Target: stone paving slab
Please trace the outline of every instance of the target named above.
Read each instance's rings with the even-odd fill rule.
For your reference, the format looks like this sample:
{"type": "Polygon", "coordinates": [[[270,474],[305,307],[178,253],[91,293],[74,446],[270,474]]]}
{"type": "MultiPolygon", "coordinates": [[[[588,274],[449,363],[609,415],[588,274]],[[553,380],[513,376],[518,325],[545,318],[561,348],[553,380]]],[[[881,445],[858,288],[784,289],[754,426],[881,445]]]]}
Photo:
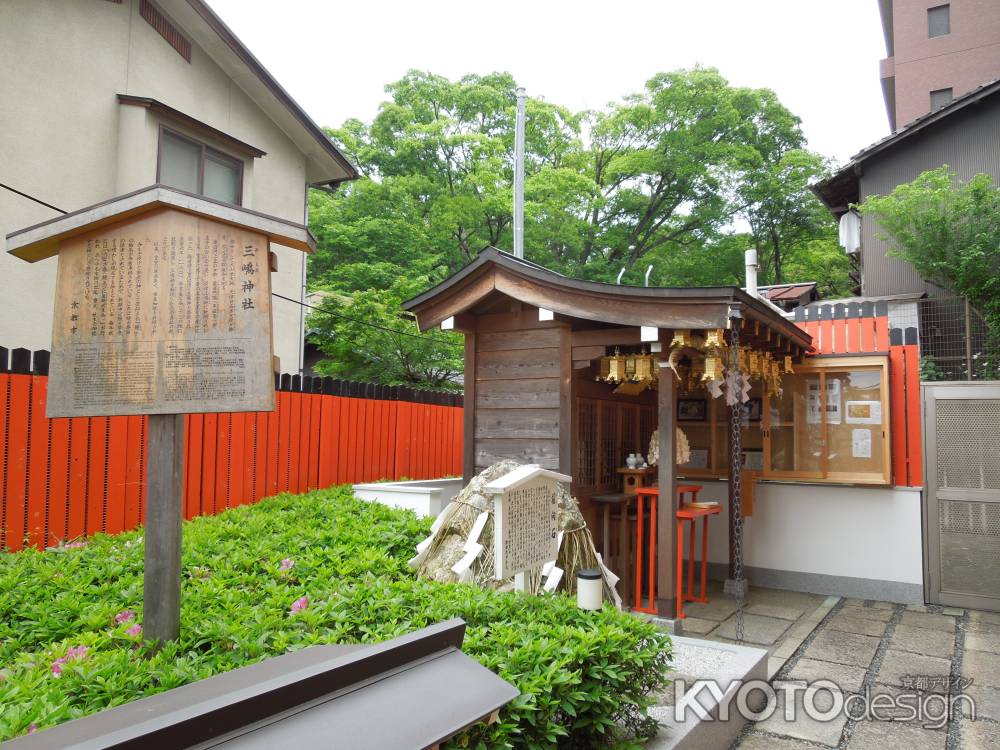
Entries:
{"type": "Polygon", "coordinates": [[[845,693],[860,690],[866,673],[866,668],[845,665],[801,657],[797,661],[788,676],[788,680],[803,680],[809,683],[822,679],[834,681],[845,693]]]}
{"type": "MultiPolygon", "coordinates": [[[[768,646],[774,644],[791,625],[788,620],[749,614],[745,614],[744,619],[744,635],[746,643],[768,646]]],[[[736,619],[734,615],[715,630],[710,635],[728,639],[736,639],[736,619]]]]}
{"type": "Polygon", "coordinates": [[[895,611],[896,605],[892,603],[878,600],[866,600],[851,598],[845,599],[845,606],[856,607],[862,607],[867,609],[884,610],[891,612],[895,611]]]}
{"type": "Polygon", "coordinates": [[[919,726],[894,722],[872,721],[860,721],[855,727],[850,740],[847,745],[848,750],[938,750],[945,750],[947,737],[945,732],[925,729],[919,726]]]}
{"type": "Polygon", "coordinates": [[[873,608],[850,605],[846,605],[837,613],[848,615],[855,617],[887,623],[892,617],[894,613],[892,609],[873,608]]]}
{"type": "Polygon", "coordinates": [[[719,621],[698,618],[694,617],[684,617],[681,627],[684,634],[704,635],[719,626],[719,621]]]}
{"type": "Polygon", "coordinates": [[[961,628],[967,632],[986,633],[990,633],[995,634],[1000,633],[1000,624],[981,620],[970,620],[961,624],[961,628]]]}
{"type": "Polygon", "coordinates": [[[975,686],[1000,688],[1000,653],[988,653],[980,651],[966,651],[962,658],[961,675],[973,678],[975,686]]]}
{"type": "Polygon", "coordinates": [[[890,639],[890,648],[898,650],[951,659],[954,653],[956,635],[943,631],[898,624],[890,639]]]}
{"type": "Polygon", "coordinates": [[[992,653],[996,654],[1000,653],[1000,632],[978,631],[966,632],[964,644],[966,650],[980,651],[992,653]]]}
{"type": "Polygon", "coordinates": [[[805,651],[804,656],[814,659],[868,668],[873,658],[879,645],[879,639],[868,636],[824,629],[815,638],[805,651]]]}
{"type": "MultiPolygon", "coordinates": [[[[841,713],[829,721],[818,721],[807,714],[803,706],[803,691],[795,691],[795,708],[794,719],[790,721],[785,719],[785,708],[786,692],[780,689],[784,682],[776,681],[774,685],[777,691],[777,705],[770,717],[756,724],[756,728],[763,731],[816,743],[830,747],[837,747],[847,718],[841,713]]],[[[833,697],[829,691],[818,691],[815,700],[815,705],[821,711],[831,708],[833,697]]]]}
{"type": "MultiPolygon", "coordinates": [[[[899,723],[916,725],[926,729],[923,725],[928,722],[915,712],[915,703],[927,700],[933,691],[917,691],[900,687],[881,684],[874,684],[867,690],[871,703],[869,707],[871,712],[867,718],[859,717],[864,720],[899,723]],[[877,696],[887,696],[878,699],[877,696]]],[[[933,699],[931,706],[931,711],[940,711],[940,699],[933,699]]],[[[939,727],[933,731],[945,732],[945,727],[939,727]]],[[[852,713],[861,710],[852,705],[852,713]]]]}
{"type": "Polygon", "coordinates": [[[898,651],[890,648],[886,653],[876,677],[876,681],[885,685],[889,685],[906,687],[904,683],[904,678],[930,676],[928,677],[950,676],[951,660],[902,651],[898,651]]]}
{"type": "Polygon", "coordinates": [[[836,630],[876,637],[881,637],[887,627],[887,623],[858,616],[850,612],[841,611],[834,615],[828,622],[827,627],[836,630]]]}
{"type": "MultiPolygon", "coordinates": [[[[965,693],[974,701],[977,719],[984,718],[1000,722],[1000,690],[986,687],[980,687],[973,684],[965,689],[965,693]]],[[[960,705],[964,715],[970,715],[969,706],[963,701],[960,705]]]]}
{"type": "Polygon", "coordinates": [[[988,612],[975,610],[975,611],[969,610],[969,619],[974,622],[985,622],[1000,625],[1000,612],[988,612]]]}
{"type": "Polygon", "coordinates": [[[746,600],[751,604],[764,604],[796,608],[804,612],[812,609],[821,604],[825,598],[821,595],[777,589],[751,587],[746,600]]]}
{"type": "Polygon", "coordinates": [[[965,721],[960,722],[960,734],[963,750],[996,750],[1000,745],[1000,724],[986,721],[965,721]]]}
{"type": "Polygon", "coordinates": [[[702,619],[714,620],[721,623],[736,611],[736,603],[734,599],[721,597],[713,598],[707,603],[689,603],[685,604],[684,609],[685,614],[688,618],[692,617],[702,619]]]}
{"type": "Polygon", "coordinates": [[[770,604],[759,603],[750,605],[746,610],[747,614],[757,615],[788,620],[794,621],[799,619],[805,612],[808,607],[802,608],[770,604]]]}
{"type": "Polygon", "coordinates": [[[737,747],[741,750],[815,750],[815,746],[801,741],[756,733],[752,733],[745,736],[737,747]]]}
{"type": "Polygon", "coordinates": [[[787,631],[782,640],[773,651],[773,656],[787,660],[798,650],[804,640],[812,633],[816,626],[816,622],[804,618],[796,623],[787,631]]]}
{"type": "Polygon", "coordinates": [[[955,630],[956,622],[955,617],[937,614],[907,611],[903,613],[900,622],[905,625],[939,630],[953,633],[955,630]]]}

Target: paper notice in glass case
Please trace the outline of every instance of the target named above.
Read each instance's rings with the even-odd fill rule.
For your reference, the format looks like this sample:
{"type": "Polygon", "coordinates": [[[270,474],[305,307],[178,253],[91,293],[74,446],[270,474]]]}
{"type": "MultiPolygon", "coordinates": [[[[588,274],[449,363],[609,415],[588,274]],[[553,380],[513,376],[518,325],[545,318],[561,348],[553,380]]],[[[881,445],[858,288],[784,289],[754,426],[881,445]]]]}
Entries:
{"type": "Polygon", "coordinates": [[[838,378],[829,377],[826,383],[827,394],[826,403],[826,415],[828,424],[841,424],[841,395],[842,393],[841,382],[838,378]]]}
{"type": "Polygon", "coordinates": [[[846,401],[846,422],[849,424],[881,424],[882,420],[882,404],[878,401],[846,401]]]}
{"type": "Polygon", "coordinates": [[[852,457],[857,458],[871,458],[872,452],[872,430],[863,428],[857,428],[852,430],[852,457]]]}

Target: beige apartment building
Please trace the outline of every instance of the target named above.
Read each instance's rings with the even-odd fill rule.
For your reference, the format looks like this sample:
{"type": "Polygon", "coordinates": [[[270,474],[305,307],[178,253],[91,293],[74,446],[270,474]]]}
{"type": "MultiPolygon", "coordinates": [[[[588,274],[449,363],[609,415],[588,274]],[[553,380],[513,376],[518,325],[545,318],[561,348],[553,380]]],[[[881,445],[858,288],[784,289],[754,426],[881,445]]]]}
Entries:
{"type": "MultiPolygon", "coordinates": [[[[158,182],[300,223],[305,222],[307,186],[332,186],[357,176],[356,170],[203,0],[0,0],[0,217],[0,235],[55,217],[59,211],[73,211],[158,182]]],[[[49,348],[56,258],[30,264],[2,254],[0,266],[0,347],[49,348]]],[[[278,270],[272,277],[274,293],[295,300],[273,299],[274,347],[285,373],[301,369],[305,308],[296,302],[304,299],[305,256],[297,250],[271,245],[278,258],[278,270]]]]}
{"type": "Polygon", "coordinates": [[[945,4],[938,0],[878,0],[885,39],[887,56],[880,64],[880,75],[890,128],[894,131],[983,84],[1000,78],[1000,0],[953,0],[945,4]]]}

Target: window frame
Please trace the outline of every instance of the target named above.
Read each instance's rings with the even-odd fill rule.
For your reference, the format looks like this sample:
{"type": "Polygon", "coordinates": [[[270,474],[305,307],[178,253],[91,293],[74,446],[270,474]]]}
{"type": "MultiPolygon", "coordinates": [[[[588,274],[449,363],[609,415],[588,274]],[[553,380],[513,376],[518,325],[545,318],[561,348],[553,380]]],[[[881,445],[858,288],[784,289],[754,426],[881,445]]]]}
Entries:
{"type": "Polygon", "coordinates": [[[199,148],[198,188],[197,195],[212,200],[219,200],[205,195],[204,190],[205,162],[208,158],[220,163],[235,166],[237,171],[237,191],[235,203],[219,202],[239,206],[243,206],[243,185],[245,164],[243,159],[231,155],[165,125],[161,124],[158,131],[157,154],[156,183],[160,184],[163,153],[163,142],[165,136],[172,137],[199,148]]]}
{"type": "Polygon", "coordinates": [[[927,31],[929,39],[939,38],[951,34],[950,11],[951,3],[944,3],[939,5],[927,8],[927,31]],[[947,30],[936,34],[932,33],[932,25],[931,18],[933,12],[941,10],[945,8],[947,25],[947,30]]]}
{"type": "MultiPolygon", "coordinates": [[[[828,373],[843,373],[863,370],[880,372],[880,388],[882,411],[882,473],[861,473],[857,472],[829,471],[829,437],[825,409],[820,428],[821,454],[819,470],[772,470],[771,413],[772,397],[763,393],[761,421],[752,423],[743,430],[760,429],[762,433],[763,469],[755,472],[759,479],[822,484],[889,486],[892,482],[892,456],[890,418],[889,359],[883,355],[836,355],[807,358],[802,364],[794,366],[794,375],[818,375],[820,382],[820,393],[826,394],[826,378],[828,373]]],[[[709,417],[705,422],[677,421],[677,426],[683,430],[686,426],[703,425],[709,427],[712,435],[712,453],[708,468],[700,469],[678,466],[678,474],[693,478],[725,479],[728,473],[728,464],[723,458],[728,459],[728,410],[722,398],[709,398],[709,417]]]]}
{"type": "Polygon", "coordinates": [[[931,90],[929,93],[929,107],[931,112],[935,112],[949,105],[954,99],[954,87],[947,87],[941,89],[931,90]],[[935,106],[934,101],[934,95],[948,91],[949,97],[948,101],[935,106]]]}

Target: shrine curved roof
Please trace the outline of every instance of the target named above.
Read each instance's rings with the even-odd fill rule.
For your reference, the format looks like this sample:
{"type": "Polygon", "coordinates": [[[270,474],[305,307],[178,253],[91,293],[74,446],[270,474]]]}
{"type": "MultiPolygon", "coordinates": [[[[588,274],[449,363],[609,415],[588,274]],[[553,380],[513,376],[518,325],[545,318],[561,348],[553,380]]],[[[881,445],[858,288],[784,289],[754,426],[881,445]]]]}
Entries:
{"type": "Polygon", "coordinates": [[[421,330],[432,328],[448,318],[467,312],[489,295],[498,292],[533,306],[545,308],[565,317],[630,326],[654,326],[660,328],[727,328],[731,317],[742,317],[778,334],[800,348],[809,349],[812,341],[810,336],[768,305],[736,286],[690,287],[640,287],[571,278],[537,264],[491,247],[484,250],[468,265],[432,288],[404,303],[403,307],[415,315],[421,330]]]}

